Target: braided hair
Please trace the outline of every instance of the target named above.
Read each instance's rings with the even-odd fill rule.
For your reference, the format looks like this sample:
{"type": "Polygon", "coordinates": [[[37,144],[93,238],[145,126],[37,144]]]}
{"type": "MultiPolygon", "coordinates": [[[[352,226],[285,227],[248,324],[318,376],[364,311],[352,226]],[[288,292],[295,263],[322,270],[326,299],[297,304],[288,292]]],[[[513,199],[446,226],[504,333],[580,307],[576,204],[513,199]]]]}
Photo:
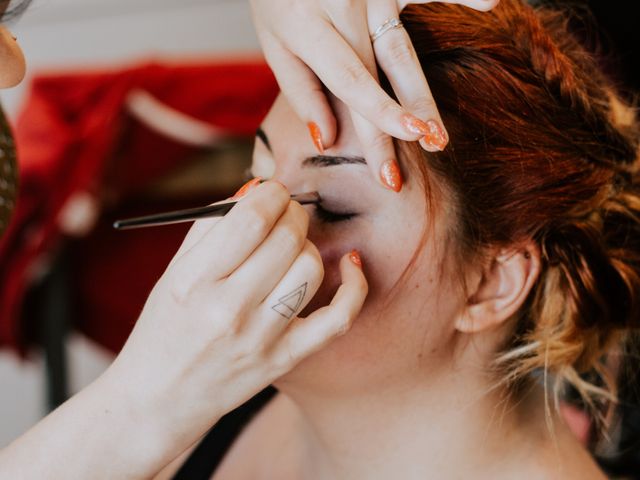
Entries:
{"type": "Polygon", "coordinates": [[[410,5],[401,13],[402,21],[411,38],[451,139],[445,152],[416,154],[427,176],[441,180],[453,195],[457,215],[453,233],[461,261],[471,261],[491,247],[513,245],[526,240],[537,241],[542,255],[542,272],[513,324],[513,334],[497,354],[495,364],[501,380],[516,388],[540,372],[555,379],[553,388],[556,398],[566,385],[573,385],[593,407],[615,399],[615,380],[608,375],[607,358],[620,350],[640,322],[640,244],[639,129],[634,109],[625,103],[600,69],[596,59],[570,31],[566,13],[529,5],[520,0],[504,0],[488,14],[456,5],[410,5]]]}

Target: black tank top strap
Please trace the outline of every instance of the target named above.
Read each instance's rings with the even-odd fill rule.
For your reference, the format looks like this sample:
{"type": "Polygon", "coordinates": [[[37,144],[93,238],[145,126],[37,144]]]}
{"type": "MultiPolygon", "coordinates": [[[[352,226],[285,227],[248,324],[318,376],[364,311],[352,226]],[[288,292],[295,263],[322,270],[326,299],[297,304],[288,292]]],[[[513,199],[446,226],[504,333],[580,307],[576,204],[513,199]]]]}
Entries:
{"type": "Polygon", "coordinates": [[[177,480],[209,480],[227,452],[244,427],[248,424],[252,417],[264,407],[278,391],[274,387],[269,386],[244,404],[222,417],[203,438],[172,479],[177,480]]]}

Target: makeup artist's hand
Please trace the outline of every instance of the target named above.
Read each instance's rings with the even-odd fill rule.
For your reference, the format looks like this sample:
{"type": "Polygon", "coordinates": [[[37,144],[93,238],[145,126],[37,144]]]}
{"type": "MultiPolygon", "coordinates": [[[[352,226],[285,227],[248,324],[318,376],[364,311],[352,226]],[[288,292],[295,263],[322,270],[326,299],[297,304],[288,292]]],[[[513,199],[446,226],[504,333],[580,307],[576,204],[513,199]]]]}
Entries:
{"type": "MultiPolygon", "coordinates": [[[[320,153],[334,143],[336,136],[336,121],[322,85],[350,107],[353,123],[368,163],[374,174],[387,187],[399,192],[402,185],[402,178],[395,156],[391,136],[408,141],[420,140],[421,145],[428,151],[442,150],[449,140],[409,37],[403,28],[392,28],[373,42],[370,36],[389,19],[398,18],[401,10],[410,3],[428,3],[432,1],[380,0],[250,0],[255,27],[267,61],[274,72],[282,91],[301,119],[307,123],[313,141],[320,153]],[[401,104],[396,103],[378,84],[376,61],[388,78],[401,104]]],[[[455,3],[484,11],[494,7],[499,0],[442,0],[447,3],[455,3]]]]}
{"type": "Polygon", "coordinates": [[[304,319],[296,316],[307,305],[321,284],[324,274],[322,260],[316,247],[307,239],[308,213],[299,203],[290,200],[290,194],[281,183],[270,181],[260,184],[253,180],[253,187],[225,217],[197,221],[178,252],[153,290],[130,338],[109,372],[120,382],[123,390],[141,396],[144,405],[156,406],[158,418],[167,417],[167,428],[175,435],[187,435],[192,443],[222,415],[242,403],[338,335],[345,333],[360,310],[367,293],[367,283],[355,252],[345,254],[339,263],[343,281],[329,306],[319,309],[304,319]]]}

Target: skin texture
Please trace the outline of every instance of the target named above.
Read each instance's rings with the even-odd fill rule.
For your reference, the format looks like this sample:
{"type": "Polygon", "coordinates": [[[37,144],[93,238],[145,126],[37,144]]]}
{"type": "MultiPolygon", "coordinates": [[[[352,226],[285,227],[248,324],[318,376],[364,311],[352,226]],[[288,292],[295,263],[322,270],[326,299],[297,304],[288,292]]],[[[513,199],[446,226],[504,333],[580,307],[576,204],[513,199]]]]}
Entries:
{"type": "Polygon", "coordinates": [[[26,69],[25,59],[22,51],[17,42],[13,37],[10,31],[5,26],[0,26],[0,88],[10,88],[20,83],[24,77],[26,69]]]}
{"type": "MultiPolygon", "coordinates": [[[[325,279],[311,305],[323,305],[336,285],[335,253],[352,244],[360,251],[371,291],[351,330],[274,382],[281,392],[242,434],[213,478],[354,478],[605,478],[558,418],[554,418],[554,435],[547,430],[542,392],[534,387],[518,402],[508,398],[489,373],[488,365],[501,340],[510,333],[510,318],[524,300],[539,272],[539,253],[532,244],[514,246],[512,251],[499,251],[486,263],[465,265],[464,274],[470,288],[466,293],[461,287],[451,252],[453,241],[448,234],[453,220],[445,188],[435,192],[435,208],[426,214],[424,194],[415,176],[407,175],[407,184],[400,194],[381,195],[362,164],[314,168],[304,167],[305,159],[316,154],[308,141],[306,127],[281,95],[262,124],[271,149],[257,139],[252,173],[280,180],[294,192],[318,189],[328,209],[359,214],[348,221],[324,225],[312,212],[308,236],[316,244],[325,264],[325,279]],[[392,287],[411,259],[426,227],[426,241],[405,283],[392,292],[392,287]]],[[[362,155],[345,106],[332,99],[340,127],[336,144],[325,151],[326,155],[362,155]]]]}

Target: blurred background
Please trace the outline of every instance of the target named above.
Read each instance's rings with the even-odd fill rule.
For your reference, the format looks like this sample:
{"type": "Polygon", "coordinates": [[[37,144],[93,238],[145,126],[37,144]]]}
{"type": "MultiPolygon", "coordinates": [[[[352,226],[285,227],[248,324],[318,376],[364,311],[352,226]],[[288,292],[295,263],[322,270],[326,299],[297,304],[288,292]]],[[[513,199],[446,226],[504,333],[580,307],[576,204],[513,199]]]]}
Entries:
{"type": "MultiPolygon", "coordinates": [[[[98,376],[109,364],[131,330],[149,292],[177,248],[188,227],[184,225],[118,233],[110,227],[115,219],[206,204],[230,196],[246,178],[254,132],[278,91],[275,81],[262,59],[246,0],[36,0],[12,28],[28,58],[28,76],[20,87],[0,92],[0,98],[15,132],[21,173],[20,195],[12,225],[0,242],[0,419],[0,449],[83,386],[98,376]]],[[[630,100],[638,101],[640,52],[635,34],[637,19],[620,4],[615,8],[603,0],[571,1],[584,21],[576,21],[574,28],[591,47],[597,43],[609,73],[630,100]]],[[[640,478],[640,420],[637,359],[622,389],[621,420],[613,430],[613,448],[600,450],[600,462],[622,478],[640,478]]],[[[553,0],[529,0],[536,3],[559,3],[553,0]]],[[[587,420],[585,438],[590,434],[587,420]]]]}
{"type": "MultiPolygon", "coordinates": [[[[154,232],[164,238],[162,247],[141,259],[139,253],[149,246],[148,234],[106,232],[115,251],[107,256],[94,231],[106,228],[96,217],[115,218],[116,214],[161,209],[180,204],[197,205],[202,196],[208,201],[235,190],[247,163],[254,120],[226,119],[224,110],[239,107],[234,104],[204,107],[183,100],[175,90],[189,82],[208,83],[207,77],[217,77],[215,66],[238,62],[251,71],[253,61],[260,61],[260,53],[246,1],[222,0],[35,0],[21,19],[10,26],[28,58],[28,79],[19,87],[1,92],[0,98],[10,120],[18,132],[18,148],[31,166],[29,185],[47,190],[47,197],[30,199],[58,204],[58,227],[35,225],[47,239],[38,247],[27,249],[16,231],[2,256],[22,258],[40,273],[27,272],[17,284],[18,298],[8,299],[17,306],[2,316],[3,331],[0,358],[0,448],[31,426],[49,409],[96,377],[109,363],[131,325],[132,317],[140,304],[184,230],[154,232]],[[112,143],[113,148],[96,147],[105,158],[87,160],[102,164],[90,175],[67,182],[73,163],[88,161],[76,151],[83,146],[66,138],[67,130],[89,142],[112,143]],[[169,103],[212,126],[217,115],[233,129],[236,136],[229,142],[219,141],[224,135],[195,123],[196,138],[170,138],[175,131],[189,126],[190,117],[173,119],[174,109],[163,110],[169,103]],[[94,121],[83,107],[82,102],[113,118],[106,126],[117,124],[117,131],[99,139],[87,125],[94,121]],[[94,292],[76,290],[74,279],[85,275],[109,278],[94,292]],[[138,174],[123,167],[134,156],[140,169],[152,162],[156,182],[142,182],[138,174]],[[127,289],[126,303],[99,314],[106,296],[127,289]],[[108,94],[103,84],[125,82],[117,99],[104,101],[108,94]],[[117,285],[115,277],[136,278],[136,268],[149,270],[139,281],[117,285]],[[58,179],[67,201],[57,198],[60,193],[52,180],[37,178],[42,169],[49,178],[58,179]],[[120,254],[130,261],[116,272],[108,268],[120,254]],[[43,156],[33,145],[50,145],[59,156],[43,156]],[[158,117],[167,114],[164,125],[145,125],[145,119],[158,117]],[[113,192],[114,176],[125,182],[128,188],[113,192]],[[144,76],[160,76],[163,80],[155,83],[144,76]],[[87,302],[77,303],[77,295],[87,295],[87,302]],[[27,118],[38,127],[23,128],[27,118]],[[156,161],[159,147],[165,155],[156,161]]],[[[220,101],[214,90],[202,87],[202,103],[220,101]]],[[[2,281],[11,281],[11,261],[1,261],[2,281]]],[[[260,68],[267,89],[265,103],[274,90],[269,76],[260,68]]],[[[230,77],[221,87],[237,83],[230,77]]],[[[236,76],[253,76],[240,70],[236,76]]]]}

